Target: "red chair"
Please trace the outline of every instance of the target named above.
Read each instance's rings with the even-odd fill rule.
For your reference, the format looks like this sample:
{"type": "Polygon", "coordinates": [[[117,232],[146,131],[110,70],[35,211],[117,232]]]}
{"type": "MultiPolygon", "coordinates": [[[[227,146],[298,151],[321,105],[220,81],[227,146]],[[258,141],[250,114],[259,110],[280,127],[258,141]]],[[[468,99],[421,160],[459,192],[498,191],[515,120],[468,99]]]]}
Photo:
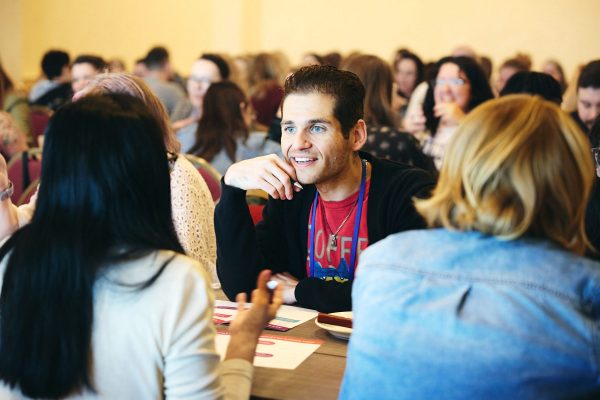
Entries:
{"type": "Polygon", "coordinates": [[[258,224],[262,219],[262,212],[264,208],[265,204],[248,204],[248,206],[254,225],[258,224]]]}
{"type": "Polygon", "coordinates": [[[16,205],[18,206],[29,203],[31,197],[35,194],[37,190],[39,185],[40,180],[39,178],[30,183],[30,184],[25,190],[20,197],[16,205]]]}
{"type": "Polygon", "coordinates": [[[217,170],[209,163],[205,160],[199,157],[188,154],[183,154],[184,157],[193,164],[196,169],[197,169],[204,179],[208,187],[214,202],[216,203],[220,198],[221,192],[221,188],[220,184],[221,176],[217,170]]]}
{"type": "Polygon", "coordinates": [[[262,220],[262,212],[267,202],[269,197],[267,193],[261,190],[257,189],[248,190],[246,194],[246,202],[248,206],[250,214],[255,225],[262,220]]]}
{"type": "Polygon", "coordinates": [[[32,143],[29,144],[35,147],[39,145],[38,141],[38,137],[43,136],[53,112],[48,107],[40,106],[32,106],[30,113],[30,118],[32,138],[32,143]]]}
{"type": "Polygon", "coordinates": [[[41,176],[41,156],[39,152],[31,148],[30,150],[14,155],[8,163],[7,168],[8,176],[14,187],[14,192],[11,198],[14,204],[17,204],[22,195],[32,182],[36,181],[41,176]]]}

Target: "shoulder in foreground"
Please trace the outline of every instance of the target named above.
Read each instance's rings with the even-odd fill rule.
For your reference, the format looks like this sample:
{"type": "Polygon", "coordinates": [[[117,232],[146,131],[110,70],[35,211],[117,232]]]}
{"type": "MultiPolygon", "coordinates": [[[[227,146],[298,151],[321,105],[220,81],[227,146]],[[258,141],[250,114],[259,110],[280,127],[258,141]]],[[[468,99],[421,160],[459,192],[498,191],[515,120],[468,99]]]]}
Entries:
{"type": "Polygon", "coordinates": [[[441,233],[441,230],[433,229],[418,229],[391,234],[384,239],[367,247],[367,248],[361,255],[360,260],[361,264],[384,263],[397,263],[400,254],[403,258],[425,250],[429,246],[425,245],[432,242],[433,238],[441,233]]]}
{"type": "Polygon", "coordinates": [[[170,286],[173,282],[198,281],[202,281],[207,279],[199,262],[185,255],[168,250],[156,250],[144,256],[127,261],[124,261],[110,267],[106,272],[106,277],[111,281],[115,280],[127,284],[133,284],[141,282],[152,277],[164,266],[165,266],[157,281],[162,286],[166,284],[170,286]]]}

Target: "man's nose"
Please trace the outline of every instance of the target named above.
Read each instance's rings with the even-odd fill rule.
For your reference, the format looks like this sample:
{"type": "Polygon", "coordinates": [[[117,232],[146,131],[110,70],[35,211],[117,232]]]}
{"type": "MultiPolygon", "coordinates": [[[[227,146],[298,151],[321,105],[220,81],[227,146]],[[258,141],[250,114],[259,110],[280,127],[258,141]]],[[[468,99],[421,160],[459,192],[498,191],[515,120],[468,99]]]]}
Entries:
{"type": "Polygon", "coordinates": [[[308,131],[307,133],[305,129],[301,129],[294,137],[294,139],[292,144],[294,149],[303,149],[308,148],[312,145],[311,144],[308,138],[308,131]]]}

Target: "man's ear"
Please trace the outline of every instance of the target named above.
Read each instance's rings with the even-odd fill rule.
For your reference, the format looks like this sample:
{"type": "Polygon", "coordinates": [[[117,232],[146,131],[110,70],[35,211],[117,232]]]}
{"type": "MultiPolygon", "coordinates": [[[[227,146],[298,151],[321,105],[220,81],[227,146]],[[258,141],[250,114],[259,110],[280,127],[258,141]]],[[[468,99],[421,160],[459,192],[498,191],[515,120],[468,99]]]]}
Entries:
{"type": "Polygon", "coordinates": [[[350,132],[349,139],[351,143],[353,151],[359,151],[363,147],[366,142],[367,138],[367,129],[365,121],[363,119],[359,119],[355,125],[350,132]]]}

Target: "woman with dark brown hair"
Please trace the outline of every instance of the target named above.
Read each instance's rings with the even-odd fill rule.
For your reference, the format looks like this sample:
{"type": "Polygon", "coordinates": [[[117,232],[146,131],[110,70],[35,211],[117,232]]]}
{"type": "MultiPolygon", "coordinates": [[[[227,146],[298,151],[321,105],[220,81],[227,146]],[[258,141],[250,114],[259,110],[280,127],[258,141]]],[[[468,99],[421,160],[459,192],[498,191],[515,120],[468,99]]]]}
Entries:
{"type": "Polygon", "coordinates": [[[196,131],[196,142],[189,152],[208,161],[219,173],[224,174],[229,166],[233,163],[240,160],[273,153],[281,154],[280,146],[275,142],[269,140],[265,132],[249,132],[249,128],[253,121],[254,114],[252,106],[242,91],[235,83],[228,81],[211,84],[204,98],[202,116],[198,123],[196,131]]]}

